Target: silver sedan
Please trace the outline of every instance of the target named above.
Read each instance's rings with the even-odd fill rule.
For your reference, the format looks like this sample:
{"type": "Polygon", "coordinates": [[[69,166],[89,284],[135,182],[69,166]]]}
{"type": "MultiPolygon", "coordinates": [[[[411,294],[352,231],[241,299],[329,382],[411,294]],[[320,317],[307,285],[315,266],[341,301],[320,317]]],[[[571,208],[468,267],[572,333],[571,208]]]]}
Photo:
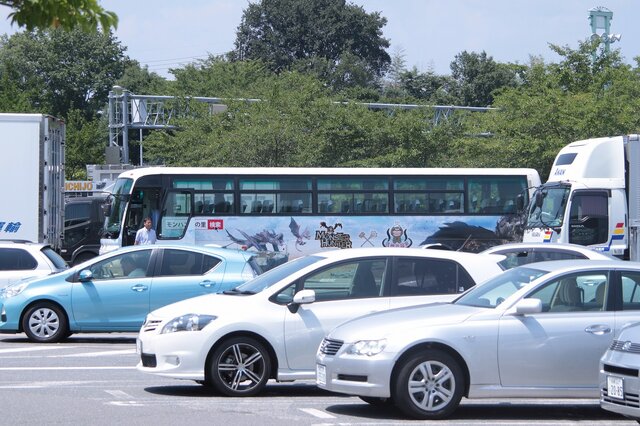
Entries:
{"type": "Polygon", "coordinates": [[[408,416],[423,419],[441,419],[453,414],[463,396],[470,398],[534,397],[553,398],[597,398],[599,394],[598,364],[600,358],[624,325],[640,320],[640,304],[636,300],[640,290],[640,263],[614,261],[572,260],[531,264],[509,270],[462,295],[454,302],[411,307],[367,315],[337,326],[323,341],[317,355],[317,383],[322,389],[359,396],[370,404],[393,403],[408,416]]]}

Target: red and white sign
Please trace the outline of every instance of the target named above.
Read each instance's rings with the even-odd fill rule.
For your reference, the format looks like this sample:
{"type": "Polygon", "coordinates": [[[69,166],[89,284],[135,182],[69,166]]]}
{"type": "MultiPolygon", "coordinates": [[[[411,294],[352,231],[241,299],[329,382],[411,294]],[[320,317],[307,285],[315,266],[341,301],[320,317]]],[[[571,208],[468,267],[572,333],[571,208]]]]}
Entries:
{"type": "Polygon", "coordinates": [[[224,221],[221,219],[211,219],[207,220],[207,229],[219,230],[223,230],[224,228],[224,221]]]}

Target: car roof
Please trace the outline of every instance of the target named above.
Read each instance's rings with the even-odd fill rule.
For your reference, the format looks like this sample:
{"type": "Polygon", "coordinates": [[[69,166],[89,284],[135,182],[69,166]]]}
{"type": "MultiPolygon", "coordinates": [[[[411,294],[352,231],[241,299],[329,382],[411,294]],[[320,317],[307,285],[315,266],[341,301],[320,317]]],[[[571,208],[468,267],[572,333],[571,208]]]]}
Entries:
{"type": "Polygon", "coordinates": [[[49,244],[43,243],[35,243],[31,241],[27,240],[23,240],[15,239],[16,240],[8,239],[0,239],[0,245],[25,245],[33,247],[38,247],[40,248],[49,247],[49,244]]]}
{"type": "Polygon", "coordinates": [[[481,255],[473,253],[435,249],[407,248],[385,247],[376,247],[374,248],[357,248],[333,250],[319,252],[312,255],[323,257],[329,259],[346,259],[369,256],[403,256],[426,257],[455,260],[476,259],[480,256],[484,259],[490,258],[496,262],[504,259],[504,255],[485,254],[481,255]]]}
{"type": "Polygon", "coordinates": [[[480,253],[487,254],[506,249],[522,250],[533,249],[546,249],[558,251],[569,251],[578,252],[594,258],[600,258],[604,260],[611,259],[619,259],[609,254],[597,251],[581,245],[565,243],[523,242],[518,243],[509,243],[491,247],[480,253]]]}
{"type": "MultiPolygon", "coordinates": [[[[256,254],[255,252],[219,247],[200,245],[168,244],[159,243],[152,245],[138,245],[122,247],[117,250],[118,253],[136,251],[153,248],[172,249],[179,249],[204,252],[230,259],[241,259],[245,260],[256,254]]],[[[108,254],[115,253],[115,252],[108,252],[108,254]]]]}
{"type": "Polygon", "coordinates": [[[526,264],[513,269],[522,268],[536,269],[549,272],[555,271],[563,273],[591,269],[631,269],[640,271],[640,262],[621,261],[618,259],[603,260],[583,259],[576,259],[572,260],[558,260],[541,262],[526,264]]]}

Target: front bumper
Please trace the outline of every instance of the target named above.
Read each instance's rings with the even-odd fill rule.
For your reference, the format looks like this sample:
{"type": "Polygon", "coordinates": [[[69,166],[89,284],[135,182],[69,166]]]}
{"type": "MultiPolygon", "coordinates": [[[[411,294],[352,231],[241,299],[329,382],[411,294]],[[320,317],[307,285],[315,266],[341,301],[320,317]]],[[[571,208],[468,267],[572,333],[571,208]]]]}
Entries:
{"type": "Polygon", "coordinates": [[[359,356],[346,354],[343,346],[335,356],[317,353],[316,362],[317,366],[316,371],[324,369],[324,376],[326,380],[322,384],[319,373],[316,378],[318,387],[329,391],[361,396],[380,397],[390,397],[390,378],[394,363],[392,355],[384,352],[374,356],[359,356]]]}
{"type": "Polygon", "coordinates": [[[141,372],[179,379],[203,381],[205,377],[206,359],[210,348],[204,332],[198,331],[189,332],[185,331],[166,334],[159,334],[159,330],[147,331],[143,325],[137,340],[137,346],[140,360],[136,368],[141,372]]]}
{"type": "Polygon", "coordinates": [[[640,354],[618,351],[608,350],[601,360],[600,371],[600,404],[603,409],[617,413],[640,421],[640,379],[639,375],[640,361],[640,354]],[[619,398],[613,397],[610,393],[608,387],[608,377],[618,378],[622,379],[623,389],[623,397],[619,398]]]}

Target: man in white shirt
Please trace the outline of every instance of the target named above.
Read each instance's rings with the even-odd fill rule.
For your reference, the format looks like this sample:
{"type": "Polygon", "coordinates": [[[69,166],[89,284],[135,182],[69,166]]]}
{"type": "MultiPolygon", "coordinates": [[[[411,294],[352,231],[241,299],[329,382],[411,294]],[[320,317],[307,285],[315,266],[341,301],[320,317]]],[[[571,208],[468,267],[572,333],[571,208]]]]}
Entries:
{"type": "Polygon", "coordinates": [[[143,222],[143,228],[137,231],[135,240],[134,245],[139,245],[156,244],[156,234],[154,229],[152,229],[152,221],[150,217],[146,217],[143,222]]]}

